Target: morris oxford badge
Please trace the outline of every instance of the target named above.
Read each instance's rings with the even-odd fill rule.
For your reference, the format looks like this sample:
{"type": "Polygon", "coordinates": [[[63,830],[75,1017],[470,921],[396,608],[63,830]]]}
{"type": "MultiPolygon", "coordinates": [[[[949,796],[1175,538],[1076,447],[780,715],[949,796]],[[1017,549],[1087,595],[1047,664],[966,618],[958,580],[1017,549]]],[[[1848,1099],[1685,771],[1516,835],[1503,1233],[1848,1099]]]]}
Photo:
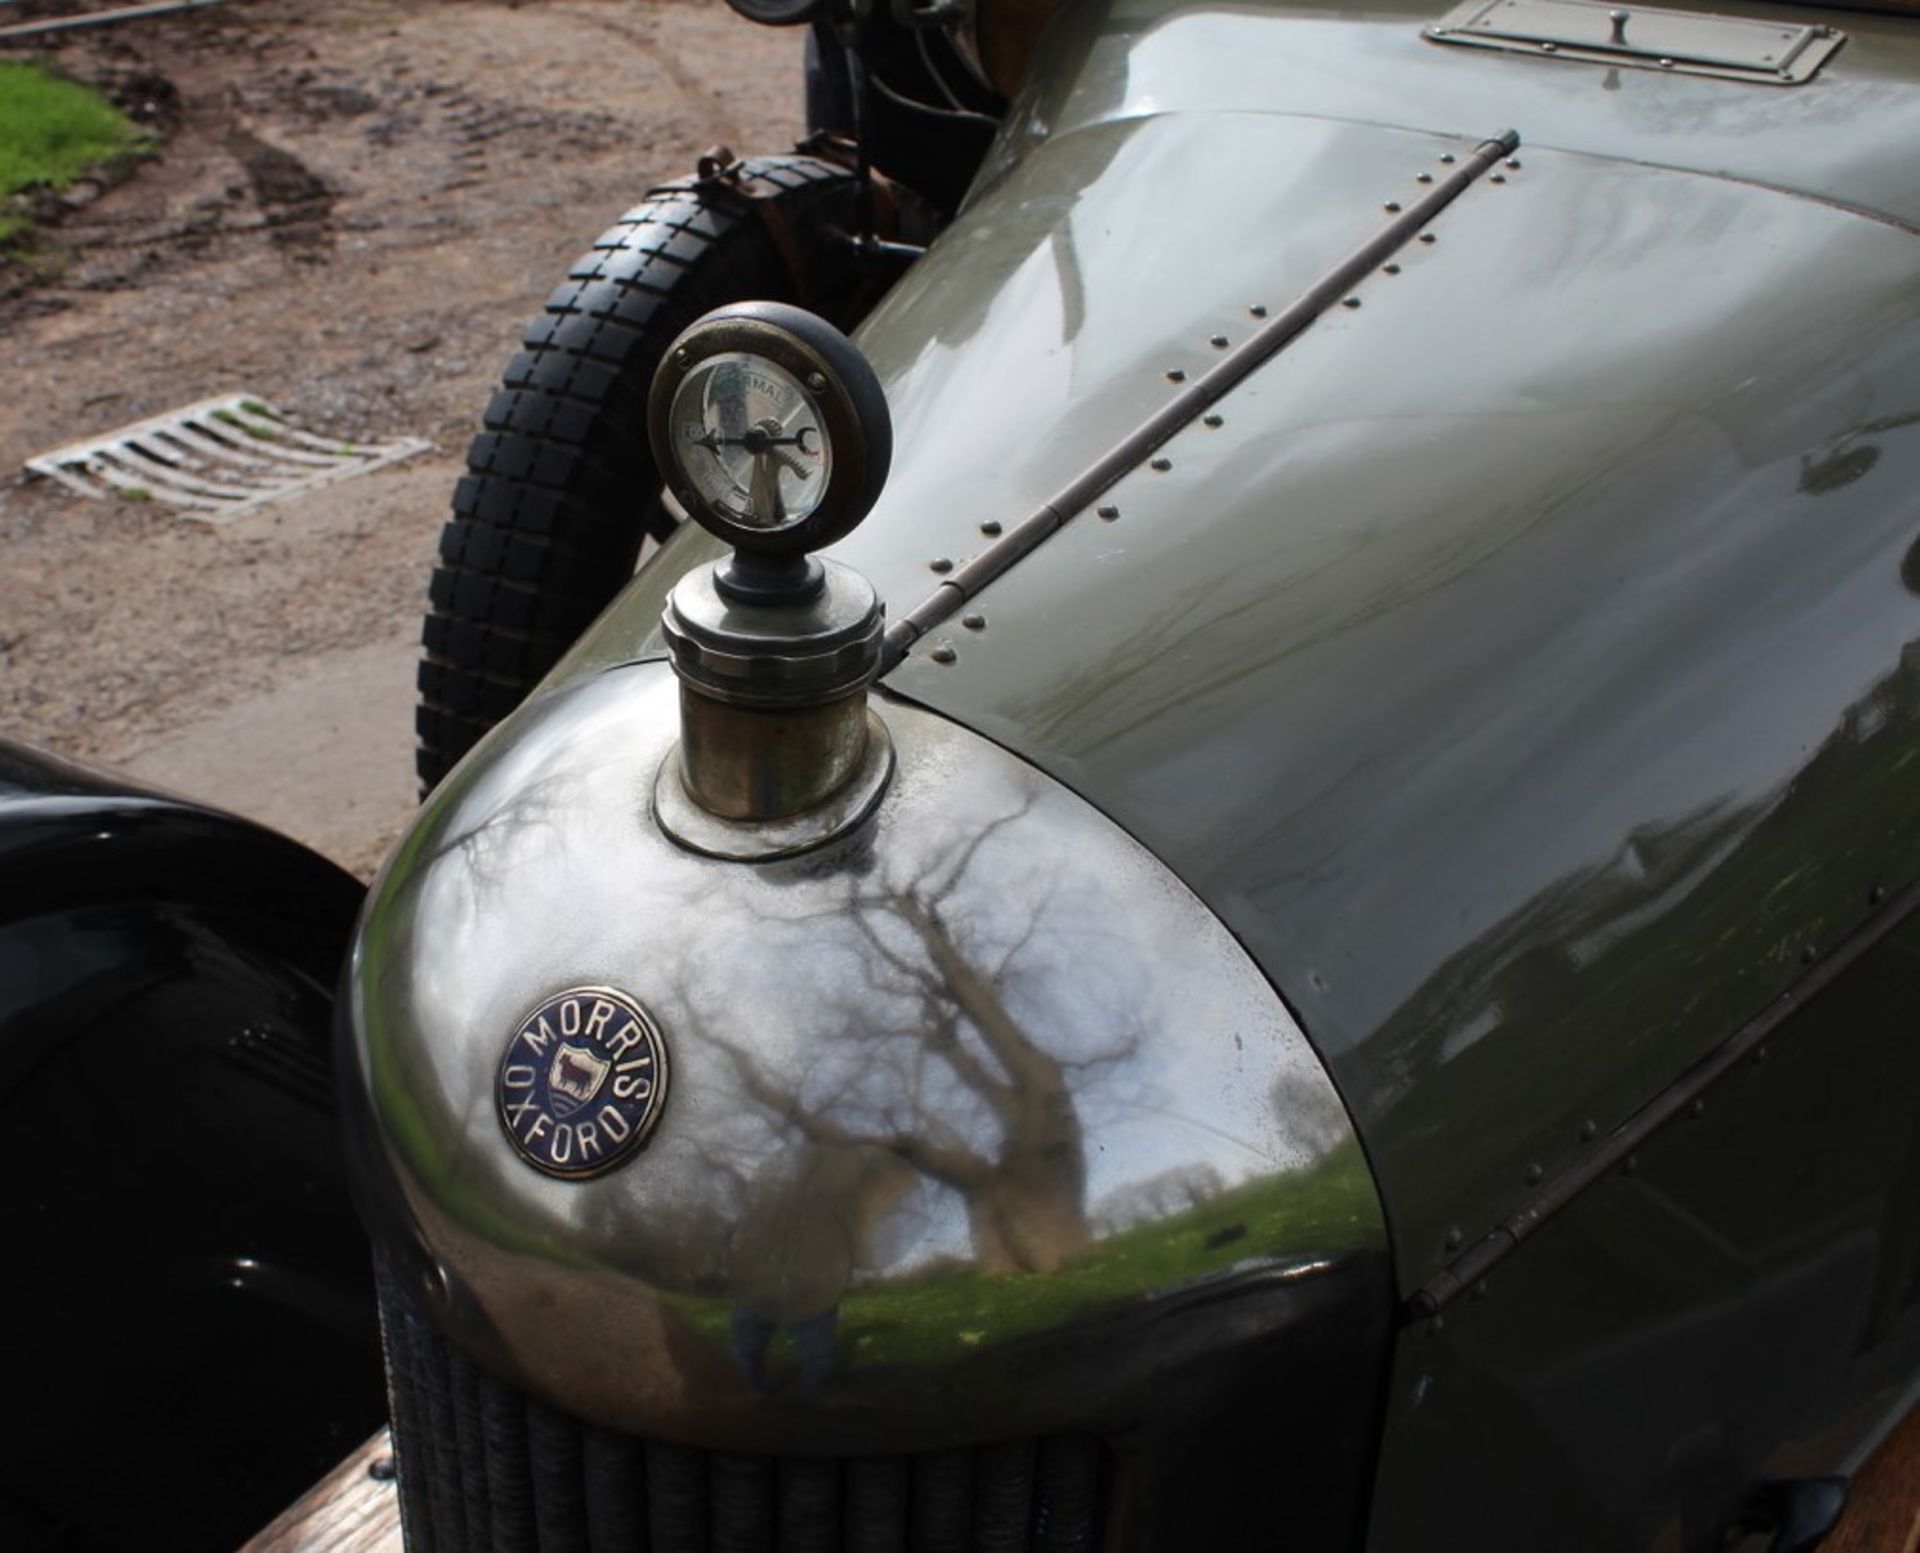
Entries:
{"type": "Polygon", "coordinates": [[[496,1084],[500,1122],[519,1155],[537,1170],[562,1179],[579,1180],[598,1176],[625,1162],[640,1148],[657,1122],[666,1097],[668,1074],[666,1046],[654,1021],[634,999],[607,987],[578,987],[553,994],[536,1007],[518,1025],[502,1057],[496,1084]]]}

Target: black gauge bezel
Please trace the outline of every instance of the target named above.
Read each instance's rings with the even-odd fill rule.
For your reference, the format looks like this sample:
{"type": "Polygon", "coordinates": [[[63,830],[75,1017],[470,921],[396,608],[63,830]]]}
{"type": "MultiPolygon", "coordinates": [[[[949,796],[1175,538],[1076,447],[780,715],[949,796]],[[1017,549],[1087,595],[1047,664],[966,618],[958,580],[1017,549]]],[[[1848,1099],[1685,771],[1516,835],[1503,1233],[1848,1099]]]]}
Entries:
{"type": "Polygon", "coordinates": [[[743,552],[771,557],[795,557],[826,547],[851,532],[869,511],[884,484],[891,459],[891,424],[884,393],[871,365],[845,335],[817,315],[784,303],[753,302],[727,305],[704,315],[672,342],[654,378],[648,400],[648,431],[655,462],[663,481],[679,507],[710,532],[743,552]],[[818,504],[807,516],[783,528],[770,530],[743,524],[706,501],[686,477],[671,438],[670,413],[679,386],[701,363],[731,351],[757,355],[776,364],[802,385],[819,410],[823,429],[832,449],[832,466],[818,504]]]}

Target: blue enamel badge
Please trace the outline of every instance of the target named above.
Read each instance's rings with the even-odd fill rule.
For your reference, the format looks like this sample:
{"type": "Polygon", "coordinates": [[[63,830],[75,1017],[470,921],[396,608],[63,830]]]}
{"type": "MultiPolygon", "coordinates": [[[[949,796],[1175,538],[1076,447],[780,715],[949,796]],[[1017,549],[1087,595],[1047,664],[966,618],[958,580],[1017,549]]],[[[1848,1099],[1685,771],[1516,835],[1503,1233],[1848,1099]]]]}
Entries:
{"type": "Polygon", "coordinates": [[[503,1127],[519,1155],[536,1169],[554,1177],[577,1180],[597,1176],[623,1163],[640,1148],[658,1120],[668,1089],[667,1049],[655,1022],[633,998],[606,987],[578,987],[551,995],[520,1021],[503,1055],[497,1078],[498,1108],[503,1127]]]}

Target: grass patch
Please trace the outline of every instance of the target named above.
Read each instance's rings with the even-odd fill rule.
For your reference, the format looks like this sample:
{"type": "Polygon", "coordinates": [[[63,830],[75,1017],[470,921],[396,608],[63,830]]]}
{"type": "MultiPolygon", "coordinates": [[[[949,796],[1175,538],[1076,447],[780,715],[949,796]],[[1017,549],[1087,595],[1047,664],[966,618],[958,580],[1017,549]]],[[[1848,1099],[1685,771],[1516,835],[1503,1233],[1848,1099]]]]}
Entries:
{"type": "Polygon", "coordinates": [[[15,241],[31,223],[15,197],[33,189],[62,190],[93,166],[143,147],[146,137],[98,93],[32,65],[0,61],[0,245],[15,241]]]}
{"type": "MultiPolygon", "coordinates": [[[[836,1346],[841,1367],[939,1366],[1129,1308],[1251,1260],[1341,1254],[1378,1234],[1378,1210],[1369,1175],[1356,1147],[1340,1151],[1308,1171],[1233,1188],[1175,1217],[1123,1231],[1095,1244],[1080,1259],[1052,1274],[990,1274],[959,1268],[853,1289],[840,1304],[836,1346]]],[[[678,1315],[722,1352],[728,1349],[731,1303],[722,1295],[688,1292],[666,1297],[678,1315]]],[[[788,1339],[782,1334],[773,1347],[782,1351],[788,1339]]]]}

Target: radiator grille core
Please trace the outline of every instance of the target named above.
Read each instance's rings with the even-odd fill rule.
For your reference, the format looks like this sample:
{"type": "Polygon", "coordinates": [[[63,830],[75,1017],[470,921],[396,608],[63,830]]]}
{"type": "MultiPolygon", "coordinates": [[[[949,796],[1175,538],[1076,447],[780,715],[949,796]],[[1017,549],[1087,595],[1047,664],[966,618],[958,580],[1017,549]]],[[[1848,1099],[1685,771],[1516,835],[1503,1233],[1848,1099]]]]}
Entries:
{"type": "Polygon", "coordinates": [[[1104,1448],[1089,1435],[1065,1435],[1005,1444],[907,1454],[837,1457],[777,1456],[701,1450],[622,1436],[570,1417],[491,1376],[450,1344],[419,1314],[382,1269],[381,1304],[400,1492],[409,1553],[1095,1553],[1102,1547],[1108,1465],[1104,1448]]]}

